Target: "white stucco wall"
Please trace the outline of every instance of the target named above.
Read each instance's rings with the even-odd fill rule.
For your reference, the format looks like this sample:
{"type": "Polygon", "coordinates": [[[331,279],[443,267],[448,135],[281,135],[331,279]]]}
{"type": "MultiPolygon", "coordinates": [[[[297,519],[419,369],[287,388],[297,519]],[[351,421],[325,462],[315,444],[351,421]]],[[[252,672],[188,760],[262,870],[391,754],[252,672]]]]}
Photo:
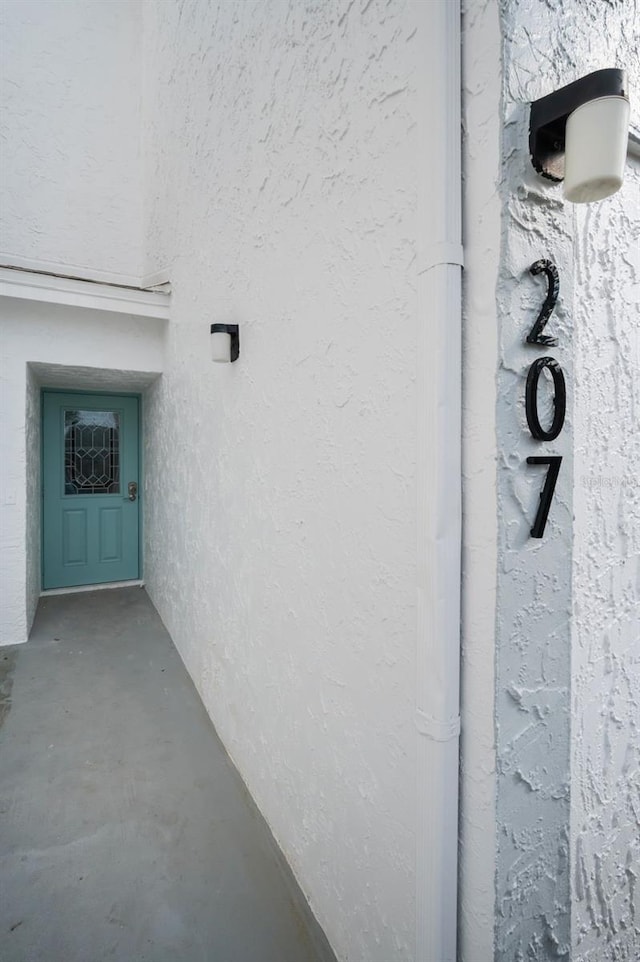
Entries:
{"type": "Polygon", "coordinates": [[[40,591],[41,558],[40,539],[40,391],[42,386],[69,387],[85,390],[142,390],[162,369],[166,324],[159,320],[95,310],[0,297],[0,334],[2,341],[0,420],[2,424],[2,456],[0,462],[0,582],[2,594],[0,609],[0,645],[26,642],[40,591]]]}
{"type": "MultiPolygon", "coordinates": [[[[571,907],[570,944],[552,942],[541,949],[549,957],[563,954],[578,962],[631,959],[640,953],[639,903],[636,882],[640,817],[637,805],[638,739],[638,671],[637,644],[640,631],[640,600],[637,577],[640,554],[638,538],[640,455],[636,434],[639,380],[638,243],[640,215],[637,169],[628,164],[626,185],[619,195],[598,205],[554,209],[555,203],[522,205],[522,193],[516,188],[507,206],[544,257],[543,245],[555,253],[565,290],[556,325],[562,344],[571,331],[571,361],[561,349],[548,352],[561,358],[568,380],[570,412],[565,432],[570,436],[574,458],[573,519],[566,517],[555,537],[558,551],[570,532],[572,564],[546,594],[553,598],[570,590],[570,692],[571,733],[569,778],[570,814],[566,851],[535,857],[542,870],[554,869],[556,884],[569,859],[571,907]]],[[[526,8],[514,2],[502,17],[510,64],[506,87],[513,99],[531,99],[602,66],[624,66],[629,72],[633,124],[639,123],[640,65],[637,4],[602,4],[595,2],[564,2],[561,9],[540,2],[526,8]],[[543,63],[545,72],[533,73],[543,63]]],[[[560,707],[556,702],[549,745],[553,756],[563,740],[560,707]]],[[[544,912],[546,924],[567,929],[550,897],[544,912]]],[[[531,791],[545,790],[549,759],[531,791]]],[[[523,715],[523,745],[532,738],[523,715]]],[[[520,759],[532,758],[530,749],[520,747],[520,759]]],[[[559,188],[546,190],[548,196],[560,195],[559,188]]],[[[541,705],[538,693],[527,702],[541,705]]],[[[502,563],[506,569],[514,563],[505,556],[502,563]]],[[[518,837],[522,839],[525,826],[518,825],[518,837]]],[[[559,665],[557,646],[552,659],[559,665]]]]}
{"type": "Polygon", "coordinates": [[[465,739],[462,781],[461,954],[464,959],[566,958],[576,962],[619,962],[637,957],[640,947],[637,883],[639,822],[637,802],[638,742],[638,503],[636,479],[640,474],[636,437],[639,373],[638,322],[638,170],[629,163],[624,191],[610,200],[582,209],[563,203],[561,190],[537,178],[528,162],[528,102],[597,68],[620,65],[629,71],[633,125],[638,129],[640,76],[637,42],[637,5],[563,2],[467,4],[465,65],[467,226],[466,324],[465,555],[463,719],[480,720],[478,737],[465,739]],[[489,520],[480,525],[473,499],[485,491],[474,403],[481,403],[482,352],[476,325],[496,280],[498,343],[494,388],[487,368],[483,389],[496,399],[498,510],[495,717],[496,753],[496,808],[471,808],[486,801],[494,754],[481,708],[488,704],[466,678],[477,665],[483,642],[475,638],[468,654],[469,627],[485,610],[481,588],[490,588],[490,577],[472,563],[475,551],[490,558],[493,545],[489,520]],[[568,410],[564,430],[556,442],[536,446],[529,438],[523,407],[525,377],[532,359],[545,353],[559,358],[568,381],[568,410]],[[559,347],[540,350],[523,345],[546,288],[527,273],[532,260],[549,255],[560,269],[561,294],[549,328],[560,337],[559,347]],[[527,539],[541,484],[523,463],[528,454],[560,453],[565,458],[543,543],[527,539]],[[497,103],[490,65],[502,50],[501,160],[492,173],[486,152],[495,142],[492,115],[497,103]],[[482,911],[489,899],[478,894],[485,855],[485,881],[490,882],[489,847],[481,832],[495,828],[495,920],[482,911]],[[484,279],[472,271],[474,238],[483,237],[484,279]],[[490,218],[497,193],[502,207],[501,230],[490,218]]]}
{"type": "Polygon", "coordinates": [[[0,263],[85,275],[99,274],[126,281],[140,275],[142,258],[142,200],[140,134],[141,69],[140,51],[142,8],[138,0],[111,0],[107,3],[82,0],[3,0],[0,7],[2,125],[0,195],[0,263]]]}
{"type": "MultiPolygon", "coordinates": [[[[570,950],[570,883],[569,866],[570,766],[571,598],[573,466],[572,421],[570,409],[560,436],[552,442],[534,441],[527,425],[524,407],[525,383],[530,366],[538,357],[551,356],[561,365],[571,399],[573,383],[573,208],[562,201],[561,192],[535,174],[528,153],[529,102],[570,79],[562,56],[546,74],[533,69],[548,38],[536,22],[530,23],[524,10],[514,6],[513,18],[503,6],[504,56],[503,97],[502,240],[497,292],[499,331],[496,419],[499,451],[498,474],[498,601],[496,627],[497,858],[496,863],[496,955],[499,959],[567,957],[570,950]],[[545,278],[532,276],[528,268],[540,258],[551,258],[560,273],[560,296],[547,330],[559,339],[556,347],[542,348],[525,342],[547,294],[545,278]],[[561,455],[563,460],[543,539],[530,537],[547,468],[527,465],[527,456],[561,455]]],[[[541,409],[549,416],[551,390],[540,389],[541,409]]]]}
{"type": "MultiPolygon", "coordinates": [[[[640,891],[637,878],[640,871],[640,413],[640,163],[628,163],[625,185],[619,194],[604,204],[576,211],[575,365],[575,461],[572,677],[572,814],[573,958],[582,962],[623,962],[640,957],[640,891]]],[[[635,117],[639,119],[640,65],[637,52],[628,47],[617,55],[634,70],[635,117]]]]}
{"type": "Polygon", "coordinates": [[[151,4],[146,11],[148,88],[147,145],[150,261],[172,261],[172,313],[165,376],[150,392],[153,430],[147,435],[147,586],[231,755],[279,841],[340,959],[374,962],[414,959],[415,830],[416,459],[416,193],[429,161],[417,151],[417,65],[438,39],[416,33],[416,9],[411,2],[374,3],[209,3],[151,4]],[[235,365],[219,366],[209,360],[209,324],[214,321],[239,321],[242,353],[235,365]]]}

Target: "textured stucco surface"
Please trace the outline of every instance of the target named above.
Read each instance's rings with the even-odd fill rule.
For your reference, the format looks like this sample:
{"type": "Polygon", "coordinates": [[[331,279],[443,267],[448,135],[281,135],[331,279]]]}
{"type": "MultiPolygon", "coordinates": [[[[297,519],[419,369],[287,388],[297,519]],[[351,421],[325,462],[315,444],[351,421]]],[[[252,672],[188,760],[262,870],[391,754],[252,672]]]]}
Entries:
{"type": "Polygon", "coordinates": [[[41,556],[40,543],[40,390],[42,386],[69,386],[85,390],[142,390],[162,369],[166,324],[160,321],[113,313],[2,297],[0,301],[0,331],[2,342],[3,363],[0,377],[2,433],[2,457],[0,463],[0,580],[2,595],[0,610],[0,645],[26,642],[40,589],[41,556]]]}
{"type": "Polygon", "coordinates": [[[600,67],[627,66],[633,93],[639,89],[636,3],[540,2],[502,2],[501,13],[505,63],[503,99],[502,258],[498,287],[500,338],[497,409],[500,458],[498,470],[500,541],[498,575],[496,726],[498,758],[496,958],[504,959],[628,960],[637,957],[640,946],[637,927],[638,750],[637,645],[640,617],[638,593],[637,488],[627,482],[638,477],[637,416],[638,364],[637,315],[637,174],[617,198],[580,210],[562,202],[561,191],[535,178],[527,157],[527,102],[600,67]],[[560,361],[567,379],[568,413],[564,429],[557,441],[539,445],[529,438],[523,411],[524,379],[531,360],[547,352],[560,361]],[[559,337],[558,348],[539,350],[522,344],[544,294],[544,283],[527,275],[531,261],[549,255],[560,269],[561,296],[550,326],[559,337]],[[523,462],[528,454],[562,454],[564,459],[544,541],[529,541],[528,528],[537,508],[540,476],[523,462]],[[598,486],[600,476],[620,478],[619,486],[598,486]]]}
{"type": "Polygon", "coordinates": [[[572,219],[560,196],[535,175],[527,154],[528,103],[563,80],[561,65],[550,76],[533,69],[539,51],[535,38],[523,45],[524,30],[503,11],[504,62],[503,93],[502,251],[497,294],[499,317],[499,366],[497,383],[499,559],[496,670],[497,810],[496,925],[496,957],[500,959],[567,957],[570,949],[569,886],[570,580],[572,539],[572,494],[571,417],[556,442],[540,443],[531,438],[524,414],[524,389],[528,369],[535,358],[550,354],[561,363],[570,393],[572,386],[572,219]],[[524,344],[546,294],[546,285],[529,274],[530,265],[543,256],[555,261],[561,277],[561,296],[549,326],[560,341],[555,349],[541,349],[524,344]],[[527,466],[527,456],[553,454],[564,456],[544,539],[535,541],[530,535],[547,469],[527,466]]]}
{"type": "Polygon", "coordinates": [[[416,491],[415,487],[416,187],[421,168],[416,153],[416,65],[435,39],[417,35],[412,3],[152,3],[145,12],[148,113],[146,117],[150,263],[172,262],[172,311],[165,376],[149,392],[150,429],[145,450],[147,505],[146,583],[230,752],[276,836],[340,958],[376,962],[414,958],[415,798],[416,491]],[[213,365],[209,359],[209,323],[239,321],[242,353],[234,366],[213,365]]]}
{"type": "Polygon", "coordinates": [[[89,269],[129,276],[141,274],[142,211],[140,131],[141,74],[140,39],[142,6],[137,0],[111,0],[107,3],[78,0],[2,0],[0,7],[0,34],[2,110],[0,201],[0,259],[13,264],[16,257],[57,265],[68,273],[89,269]]]}
{"type": "MultiPolygon", "coordinates": [[[[626,181],[620,194],[600,206],[576,212],[575,344],[575,529],[573,584],[572,701],[573,710],[572,811],[573,958],[580,962],[633,962],[640,957],[640,602],[640,232],[640,165],[628,163],[626,181]]],[[[638,54],[628,49],[618,57],[635,67],[635,94],[640,93],[638,54]]]]}

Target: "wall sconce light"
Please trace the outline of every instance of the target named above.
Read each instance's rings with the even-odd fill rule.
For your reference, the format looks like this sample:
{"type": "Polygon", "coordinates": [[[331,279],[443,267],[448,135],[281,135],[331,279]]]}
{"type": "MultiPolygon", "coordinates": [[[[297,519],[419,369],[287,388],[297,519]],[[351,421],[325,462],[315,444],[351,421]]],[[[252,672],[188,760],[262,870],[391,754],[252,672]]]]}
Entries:
{"type": "Polygon", "coordinates": [[[614,68],[598,70],[536,101],[531,103],[529,145],[533,167],[543,176],[556,182],[564,180],[564,197],[572,203],[587,203],[603,199],[613,194],[622,186],[629,127],[629,104],[626,71],[614,68]]]}
{"type": "Polygon", "coordinates": [[[211,340],[212,360],[216,362],[233,362],[237,360],[239,356],[239,326],[236,324],[227,324],[217,323],[210,326],[211,340]]]}

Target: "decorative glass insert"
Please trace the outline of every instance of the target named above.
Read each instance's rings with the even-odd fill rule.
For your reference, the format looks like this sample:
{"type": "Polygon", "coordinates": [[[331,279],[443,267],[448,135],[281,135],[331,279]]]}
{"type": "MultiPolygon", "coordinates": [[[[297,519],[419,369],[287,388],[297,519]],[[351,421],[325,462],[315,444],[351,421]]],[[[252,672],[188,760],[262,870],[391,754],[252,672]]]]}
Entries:
{"type": "Polygon", "coordinates": [[[65,410],[64,440],[65,495],[108,494],[120,494],[120,464],[119,453],[120,417],[117,412],[105,411],[65,410]]]}

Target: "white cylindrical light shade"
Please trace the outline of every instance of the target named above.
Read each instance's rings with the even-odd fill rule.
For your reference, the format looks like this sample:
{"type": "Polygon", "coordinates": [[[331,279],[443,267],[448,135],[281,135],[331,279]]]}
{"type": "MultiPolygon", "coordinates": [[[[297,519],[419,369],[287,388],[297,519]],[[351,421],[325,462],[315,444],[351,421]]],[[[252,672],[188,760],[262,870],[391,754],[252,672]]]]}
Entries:
{"type": "Polygon", "coordinates": [[[230,333],[217,331],[211,334],[211,342],[212,360],[215,362],[230,362],[231,338],[230,333]]]}
{"type": "Polygon", "coordinates": [[[564,195],[567,200],[574,203],[586,203],[601,200],[615,193],[622,186],[627,147],[630,108],[627,100],[619,95],[597,99],[583,104],[570,114],[566,122],[564,195]]]}

